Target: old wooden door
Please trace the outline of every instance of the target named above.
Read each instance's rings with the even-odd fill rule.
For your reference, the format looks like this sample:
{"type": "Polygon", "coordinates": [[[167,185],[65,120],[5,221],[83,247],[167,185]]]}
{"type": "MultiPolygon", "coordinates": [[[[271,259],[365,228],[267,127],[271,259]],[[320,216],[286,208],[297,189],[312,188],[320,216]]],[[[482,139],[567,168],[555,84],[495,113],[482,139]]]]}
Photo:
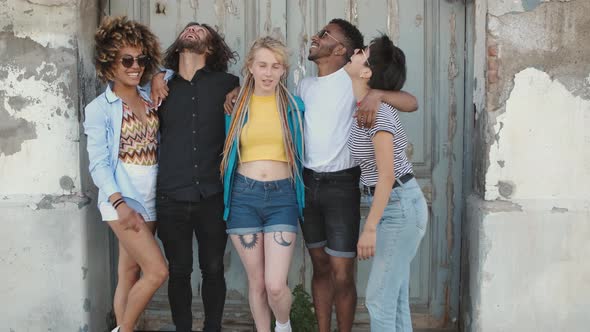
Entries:
{"type": "MultiPolygon", "coordinates": [[[[180,1],[132,0],[118,0],[108,2],[106,12],[112,15],[125,15],[148,24],[161,39],[163,47],[167,47],[188,22],[193,21],[211,24],[224,34],[227,42],[242,58],[229,70],[238,76],[249,45],[257,36],[270,34],[285,39],[292,51],[289,85],[292,89],[303,76],[316,74],[315,65],[307,60],[310,37],[333,18],[344,18],[358,25],[367,42],[381,32],[389,34],[406,53],[408,66],[408,80],[404,89],[417,96],[420,106],[419,112],[401,115],[411,143],[407,151],[429,203],[431,215],[428,231],[412,264],[410,292],[414,325],[423,328],[453,326],[458,313],[459,247],[461,203],[464,90],[464,52],[465,12],[464,1],[450,0],[265,0],[184,0],[180,1]]],[[[228,243],[225,260],[228,289],[225,316],[226,326],[241,330],[253,330],[247,302],[247,279],[238,256],[228,243]]],[[[141,328],[148,330],[170,329],[171,325],[165,287],[161,287],[142,319],[141,328]]],[[[289,278],[291,287],[301,283],[308,286],[311,278],[311,264],[300,239],[289,278]]],[[[359,304],[357,312],[357,324],[360,329],[369,321],[363,303],[370,262],[360,262],[357,269],[359,304]]],[[[193,281],[195,328],[201,326],[202,313],[199,294],[200,280],[195,247],[195,257],[193,281]]]]}

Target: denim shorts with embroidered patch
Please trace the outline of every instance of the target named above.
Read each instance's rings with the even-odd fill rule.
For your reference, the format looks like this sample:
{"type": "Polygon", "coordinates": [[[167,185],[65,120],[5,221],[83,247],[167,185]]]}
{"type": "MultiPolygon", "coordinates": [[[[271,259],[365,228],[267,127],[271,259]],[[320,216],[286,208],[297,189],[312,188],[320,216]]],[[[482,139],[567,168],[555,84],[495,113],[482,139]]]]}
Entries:
{"type": "Polygon", "coordinates": [[[273,232],[297,232],[298,218],[298,208],[294,183],[290,179],[286,179],[274,181],[258,181],[236,173],[233,182],[231,196],[230,210],[227,225],[227,233],[241,235],[252,234],[262,232],[266,233],[273,232]]]}

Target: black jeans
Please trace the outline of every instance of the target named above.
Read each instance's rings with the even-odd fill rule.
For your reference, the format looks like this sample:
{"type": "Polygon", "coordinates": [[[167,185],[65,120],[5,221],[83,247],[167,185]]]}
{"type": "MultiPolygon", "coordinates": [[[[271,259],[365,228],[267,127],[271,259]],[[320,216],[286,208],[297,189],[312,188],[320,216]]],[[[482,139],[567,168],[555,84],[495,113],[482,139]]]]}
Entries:
{"type": "Polygon", "coordinates": [[[169,277],[168,294],[173,321],[178,332],[190,332],[192,324],[192,313],[191,309],[192,297],[191,277],[193,262],[193,232],[198,242],[198,256],[202,279],[201,293],[204,309],[204,332],[221,331],[221,324],[226,292],[226,286],[224,275],[223,258],[227,240],[226,225],[223,219],[223,194],[219,193],[207,198],[203,198],[200,202],[186,202],[174,200],[165,195],[157,195],[156,206],[158,225],[158,235],[164,246],[165,254],[169,264],[169,277]]]}

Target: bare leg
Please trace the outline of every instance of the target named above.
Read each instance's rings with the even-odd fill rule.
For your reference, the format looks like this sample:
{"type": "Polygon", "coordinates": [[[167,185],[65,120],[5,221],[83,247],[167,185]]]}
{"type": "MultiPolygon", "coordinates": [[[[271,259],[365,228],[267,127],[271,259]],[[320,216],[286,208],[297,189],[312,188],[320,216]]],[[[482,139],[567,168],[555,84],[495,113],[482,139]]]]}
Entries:
{"type": "Polygon", "coordinates": [[[269,304],[277,321],[281,323],[286,323],[289,319],[292,300],[291,292],[287,284],[287,280],[293,254],[296,234],[289,232],[273,232],[264,234],[265,264],[265,275],[264,277],[269,304]]]}
{"type": "Polygon", "coordinates": [[[247,235],[230,235],[231,240],[239,255],[248,276],[249,292],[249,301],[250,307],[255,323],[257,331],[262,332],[270,332],[271,321],[270,320],[270,309],[267,298],[267,294],[265,289],[264,274],[264,246],[262,233],[256,233],[247,235]]]}
{"type": "Polygon", "coordinates": [[[129,292],[132,287],[139,279],[140,267],[129,255],[121,244],[119,242],[118,267],[118,279],[113,301],[114,311],[117,323],[117,324],[121,324],[123,319],[125,307],[127,306],[127,300],[129,292]]]}
{"type": "MultiPolygon", "coordinates": [[[[130,290],[135,283],[139,280],[140,274],[140,267],[129,255],[123,246],[119,242],[118,249],[119,254],[118,257],[118,280],[114,297],[114,310],[117,324],[120,324],[123,318],[125,308],[127,305],[127,298],[130,290]]],[[[153,234],[154,234],[156,227],[156,223],[154,222],[145,223],[153,234]]]]}
{"type": "Polygon", "coordinates": [[[168,270],[164,259],[151,231],[146,224],[141,224],[139,233],[132,230],[126,230],[116,221],[112,221],[108,223],[128,255],[132,259],[138,264],[143,274],[141,278],[131,287],[127,297],[127,303],[124,310],[122,319],[117,319],[122,332],[132,332],[139,316],[143,311],[154,294],[168,276],[168,270]]]}
{"type": "Polygon", "coordinates": [[[330,265],[330,256],[325,252],[323,247],[321,248],[312,248],[308,250],[311,258],[313,267],[312,288],[312,294],[316,317],[318,322],[319,332],[330,332],[330,326],[333,302],[334,300],[334,286],[332,280],[332,275],[330,265]]]}
{"type": "Polygon", "coordinates": [[[354,268],[355,258],[348,258],[336,257],[330,256],[330,263],[334,288],[334,299],[339,332],[350,332],[353,324],[356,309],[357,299],[356,287],[354,277],[354,268]]]}

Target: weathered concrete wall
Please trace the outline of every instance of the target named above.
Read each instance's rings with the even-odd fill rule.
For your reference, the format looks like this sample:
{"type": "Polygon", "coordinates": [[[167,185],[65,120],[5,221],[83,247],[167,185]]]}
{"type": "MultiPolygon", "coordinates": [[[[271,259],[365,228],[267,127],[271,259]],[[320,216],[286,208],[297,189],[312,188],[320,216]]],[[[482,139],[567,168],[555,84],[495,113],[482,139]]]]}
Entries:
{"type": "Polygon", "coordinates": [[[512,0],[487,0],[485,12],[478,11],[479,19],[487,21],[487,29],[478,35],[477,51],[485,50],[487,63],[475,69],[477,79],[486,78],[484,92],[481,85],[476,86],[475,104],[480,106],[477,113],[474,177],[474,194],[468,201],[463,243],[463,265],[464,271],[462,323],[466,331],[587,331],[590,321],[586,308],[590,305],[590,267],[587,263],[590,247],[590,106],[590,2],[585,0],[554,1],[512,0]]]}
{"type": "Polygon", "coordinates": [[[96,95],[96,87],[91,60],[92,34],[96,26],[99,9],[96,1],[58,0],[0,0],[0,213],[3,229],[0,233],[0,299],[0,329],[10,331],[105,331],[106,310],[110,307],[108,239],[105,226],[96,221],[97,215],[88,180],[80,134],[80,106],[96,95]]]}

